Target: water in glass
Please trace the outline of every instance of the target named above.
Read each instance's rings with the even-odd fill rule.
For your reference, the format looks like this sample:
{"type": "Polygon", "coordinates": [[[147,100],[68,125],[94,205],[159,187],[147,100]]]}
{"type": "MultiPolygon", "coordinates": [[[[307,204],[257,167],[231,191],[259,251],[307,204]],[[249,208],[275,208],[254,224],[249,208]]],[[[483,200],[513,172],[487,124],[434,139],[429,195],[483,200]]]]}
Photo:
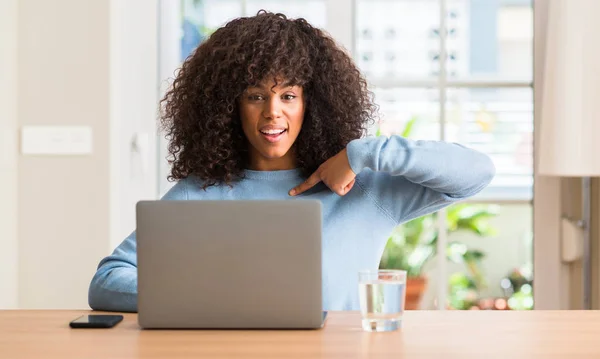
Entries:
{"type": "Polygon", "coordinates": [[[405,276],[383,276],[379,275],[374,278],[364,278],[364,275],[359,281],[359,295],[363,329],[370,331],[388,331],[398,329],[401,325],[402,317],[404,309],[406,283],[405,276]]]}

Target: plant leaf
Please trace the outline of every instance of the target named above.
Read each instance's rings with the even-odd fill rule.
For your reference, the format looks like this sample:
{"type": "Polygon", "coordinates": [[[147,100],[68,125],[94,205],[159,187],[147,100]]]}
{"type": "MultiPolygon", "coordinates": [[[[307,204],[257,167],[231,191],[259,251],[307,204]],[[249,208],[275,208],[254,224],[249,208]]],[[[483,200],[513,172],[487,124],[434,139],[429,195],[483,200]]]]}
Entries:
{"type": "Polygon", "coordinates": [[[402,137],[406,137],[406,138],[410,137],[411,134],[414,126],[418,118],[415,116],[413,116],[407,123],[405,126],[401,135],[402,137]]]}

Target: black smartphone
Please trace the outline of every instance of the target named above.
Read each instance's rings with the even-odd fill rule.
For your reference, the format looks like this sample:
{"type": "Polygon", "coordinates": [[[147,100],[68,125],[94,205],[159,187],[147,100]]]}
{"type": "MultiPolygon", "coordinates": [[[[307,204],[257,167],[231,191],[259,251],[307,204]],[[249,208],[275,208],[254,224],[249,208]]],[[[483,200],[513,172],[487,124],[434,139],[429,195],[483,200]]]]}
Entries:
{"type": "Polygon", "coordinates": [[[123,315],[82,315],[69,323],[71,328],[111,328],[123,320],[123,315]]]}

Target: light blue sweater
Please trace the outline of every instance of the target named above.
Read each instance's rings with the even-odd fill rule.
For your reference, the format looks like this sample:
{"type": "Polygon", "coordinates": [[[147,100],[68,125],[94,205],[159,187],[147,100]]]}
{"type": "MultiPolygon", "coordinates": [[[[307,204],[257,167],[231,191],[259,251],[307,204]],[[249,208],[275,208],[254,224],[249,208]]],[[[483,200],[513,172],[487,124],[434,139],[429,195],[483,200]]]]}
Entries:
{"type": "MultiPolygon", "coordinates": [[[[458,144],[430,141],[411,141],[398,136],[389,137],[370,137],[352,141],[346,147],[351,168],[357,175],[355,185],[348,194],[340,197],[321,183],[298,197],[321,200],[323,211],[323,310],[358,310],[357,271],[364,269],[376,269],[378,265],[387,240],[393,228],[399,224],[440,209],[477,193],[489,184],[495,173],[495,167],[486,155],[458,144]]],[[[137,299],[136,236],[134,232],[117,247],[112,254],[101,261],[89,288],[89,303],[92,309],[114,311],[137,311],[137,299]]],[[[205,192],[190,178],[179,181],[163,198],[170,200],[296,199],[288,195],[288,191],[304,180],[299,170],[271,171],[255,171],[247,170],[244,179],[234,184],[233,188],[224,185],[209,187],[205,192]]]]}

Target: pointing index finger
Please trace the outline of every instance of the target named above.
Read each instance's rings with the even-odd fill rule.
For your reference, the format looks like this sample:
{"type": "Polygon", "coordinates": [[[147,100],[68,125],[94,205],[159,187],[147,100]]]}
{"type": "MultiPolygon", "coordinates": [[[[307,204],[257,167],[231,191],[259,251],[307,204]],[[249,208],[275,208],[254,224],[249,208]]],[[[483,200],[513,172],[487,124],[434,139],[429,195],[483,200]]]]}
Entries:
{"type": "Polygon", "coordinates": [[[305,181],[291,190],[290,189],[289,195],[294,196],[300,194],[313,187],[320,182],[321,182],[320,175],[319,171],[318,171],[314,173],[305,181]]]}

